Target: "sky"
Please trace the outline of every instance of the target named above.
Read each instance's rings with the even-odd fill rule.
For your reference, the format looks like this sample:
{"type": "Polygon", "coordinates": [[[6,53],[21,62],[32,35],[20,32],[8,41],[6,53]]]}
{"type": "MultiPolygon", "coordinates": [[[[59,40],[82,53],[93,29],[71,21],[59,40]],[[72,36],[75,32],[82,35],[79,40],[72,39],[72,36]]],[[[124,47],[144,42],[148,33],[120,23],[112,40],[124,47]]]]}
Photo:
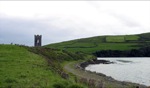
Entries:
{"type": "Polygon", "coordinates": [[[123,35],[136,34],[141,33],[150,32],[150,1],[0,1],[0,44],[10,44],[10,43],[27,45],[29,46],[33,46],[34,44],[34,35],[37,34],[42,35],[42,45],[43,45],[65,41],[81,38],[106,35],[123,35]]]}

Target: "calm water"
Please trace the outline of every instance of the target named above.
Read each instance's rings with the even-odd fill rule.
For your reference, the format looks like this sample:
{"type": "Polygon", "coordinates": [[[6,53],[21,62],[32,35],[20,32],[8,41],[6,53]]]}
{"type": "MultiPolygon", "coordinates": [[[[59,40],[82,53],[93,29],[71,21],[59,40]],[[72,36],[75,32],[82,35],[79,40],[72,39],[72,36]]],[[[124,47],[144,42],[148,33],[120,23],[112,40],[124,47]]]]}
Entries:
{"type": "Polygon", "coordinates": [[[99,58],[97,59],[108,60],[116,63],[112,64],[105,64],[89,65],[90,66],[86,67],[86,70],[95,71],[99,73],[102,73],[108,76],[110,76],[117,80],[123,81],[127,81],[136,83],[143,84],[149,86],[150,86],[150,58],[99,58]]]}

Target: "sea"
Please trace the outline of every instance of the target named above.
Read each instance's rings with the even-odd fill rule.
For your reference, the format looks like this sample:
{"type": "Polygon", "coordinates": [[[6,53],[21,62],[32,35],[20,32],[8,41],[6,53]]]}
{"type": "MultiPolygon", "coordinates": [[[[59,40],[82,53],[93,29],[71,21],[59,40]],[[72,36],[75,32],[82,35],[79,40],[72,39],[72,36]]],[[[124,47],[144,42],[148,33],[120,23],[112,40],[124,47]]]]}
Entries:
{"type": "Polygon", "coordinates": [[[108,76],[110,76],[115,79],[119,81],[124,81],[136,83],[141,84],[148,86],[150,86],[150,58],[146,57],[145,58],[141,57],[131,58],[121,58],[115,57],[117,58],[96,58],[99,60],[109,60],[111,62],[115,62],[111,64],[95,64],[89,65],[84,69],[91,71],[99,73],[102,73],[108,76]]]}

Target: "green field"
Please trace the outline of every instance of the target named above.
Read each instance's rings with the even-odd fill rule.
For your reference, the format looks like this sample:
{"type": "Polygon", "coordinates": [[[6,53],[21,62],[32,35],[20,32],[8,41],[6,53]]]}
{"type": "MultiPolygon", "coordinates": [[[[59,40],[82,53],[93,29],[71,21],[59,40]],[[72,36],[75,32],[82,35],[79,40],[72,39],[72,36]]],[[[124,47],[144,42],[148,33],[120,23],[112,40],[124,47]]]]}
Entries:
{"type": "MultiPolygon", "coordinates": [[[[0,45],[0,88],[59,88],[58,86],[62,86],[61,88],[63,88],[63,86],[65,86],[68,88],[74,88],[70,86],[78,86],[78,85],[73,83],[73,82],[68,80],[68,81],[64,79],[58,74],[52,70],[50,64],[49,66],[47,60],[41,56],[38,55],[33,53],[29,52],[26,48],[12,45],[0,45]]],[[[84,88],[82,87],[76,87],[79,88],[84,88]]],[[[55,56],[52,57],[56,57],[56,54],[55,56]]]]}
{"type": "Polygon", "coordinates": [[[60,49],[67,50],[75,52],[81,51],[82,52],[91,53],[101,50],[128,50],[142,48],[140,47],[149,45],[150,37],[149,38],[150,34],[150,33],[143,33],[145,34],[130,35],[108,36],[99,36],[88,38],[79,39],[75,40],[68,41],[52,44],[50,44],[43,47],[57,48],[60,49]]]}
{"type": "Polygon", "coordinates": [[[137,41],[141,38],[139,36],[135,35],[127,35],[129,36],[125,36],[125,40],[130,41],[137,41]]]}
{"type": "Polygon", "coordinates": [[[108,42],[100,43],[96,44],[98,43],[85,43],[77,42],[75,43],[74,43],[70,45],[65,45],[60,43],[60,45],[58,44],[54,45],[56,46],[51,45],[53,46],[49,45],[51,46],[45,46],[48,47],[55,48],[56,47],[60,49],[71,51],[75,52],[79,52],[78,51],[90,53],[101,50],[127,50],[140,48],[138,47],[138,43],[109,43],[111,42],[107,43],[108,42]]]}
{"type": "Polygon", "coordinates": [[[109,36],[107,37],[106,38],[106,42],[117,42],[115,43],[121,42],[125,42],[125,40],[124,36],[109,36]]]}
{"type": "Polygon", "coordinates": [[[79,47],[74,48],[70,47],[64,49],[66,50],[75,52],[78,51],[85,52],[89,53],[101,50],[129,50],[134,48],[135,49],[139,48],[136,46],[138,44],[134,43],[121,43],[117,44],[113,43],[100,43],[102,44],[98,44],[96,47],[88,48],[81,48],[81,46],[79,47]],[[134,46],[136,47],[133,47],[134,46]]]}
{"type": "Polygon", "coordinates": [[[149,45],[150,37],[149,38],[150,34],[150,33],[146,33],[144,34],[130,35],[108,36],[99,36],[87,38],[80,39],[68,41],[52,44],[46,45],[45,47],[55,48],[71,51],[76,52],[80,51],[82,52],[91,53],[101,50],[128,50],[142,48],[140,47],[149,45]]]}
{"type": "Polygon", "coordinates": [[[134,41],[134,42],[139,40],[140,37],[136,35],[127,35],[123,36],[107,36],[106,38],[106,42],[113,42],[117,43],[121,42],[134,41]]]}

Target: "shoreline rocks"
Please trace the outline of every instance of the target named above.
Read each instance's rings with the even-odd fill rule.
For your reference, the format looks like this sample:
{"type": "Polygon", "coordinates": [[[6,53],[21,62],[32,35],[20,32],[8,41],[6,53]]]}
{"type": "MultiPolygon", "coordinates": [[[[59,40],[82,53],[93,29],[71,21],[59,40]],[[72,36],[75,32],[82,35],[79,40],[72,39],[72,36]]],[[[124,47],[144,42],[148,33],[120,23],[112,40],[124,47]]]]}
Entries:
{"type": "Polygon", "coordinates": [[[85,69],[88,65],[93,64],[113,64],[115,62],[111,62],[108,60],[103,60],[91,59],[93,60],[89,60],[85,62],[80,63],[80,67],[83,69],[85,69]]]}

